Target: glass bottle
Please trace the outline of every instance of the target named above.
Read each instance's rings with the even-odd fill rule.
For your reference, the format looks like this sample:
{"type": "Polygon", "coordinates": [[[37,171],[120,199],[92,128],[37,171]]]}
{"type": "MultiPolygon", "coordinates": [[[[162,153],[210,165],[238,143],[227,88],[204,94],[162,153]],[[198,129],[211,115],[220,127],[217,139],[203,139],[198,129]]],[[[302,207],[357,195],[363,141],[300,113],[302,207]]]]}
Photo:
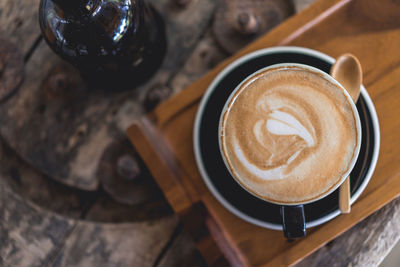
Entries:
{"type": "Polygon", "coordinates": [[[163,22],[158,13],[148,4],[142,0],[41,0],[39,12],[39,23],[45,40],[55,53],[79,69],[88,81],[97,85],[105,86],[113,90],[117,90],[123,87],[131,88],[145,81],[151,77],[161,64],[166,49],[165,30],[163,22]]]}

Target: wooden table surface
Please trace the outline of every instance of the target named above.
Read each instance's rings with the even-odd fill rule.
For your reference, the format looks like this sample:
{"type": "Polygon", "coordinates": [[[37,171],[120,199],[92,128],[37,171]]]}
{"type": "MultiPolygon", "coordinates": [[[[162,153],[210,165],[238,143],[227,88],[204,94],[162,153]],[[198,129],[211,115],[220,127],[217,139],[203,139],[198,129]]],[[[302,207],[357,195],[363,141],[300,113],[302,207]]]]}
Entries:
{"type": "MultiPolygon", "coordinates": [[[[102,186],[98,186],[98,181],[92,183],[96,189],[86,190],[72,184],[66,185],[27,163],[23,155],[15,152],[13,144],[0,140],[0,266],[205,266],[206,264],[197,250],[192,239],[184,230],[177,216],[173,214],[165,199],[159,191],[155,190],[140,202],[131,203],[112,195],[102,186]]],[[[186,41],[185,52],[180,56],[181,64],[169,66],[170,70],[160,72],[134,96],[132,107],[128,114],[142,115],[147,96],[155,84],[177,93],[229,55],[216,40],[213,34],[213,14],[218,11],[217,1],[222,5],[224,1],[191,0],[186,6],[174,6],[174,1],[154,0],[155,7],[165,7],[164,12],[170,12],[182,19],[200,20],[191,15],[198,11],[203,13],[202,30],[191,35],[193,39],[186,41]]],[[[298,266],[348,266],[371,266],[380,263],[400,237],[400,200],[397,199],[360,223],[301,262],[298,266]]],[[[44,62],[48,72],[54,62],[60,62],[56,57],[51,57],[48,62],[42,57],[50,52],[40,36],[37,20],[37,8],[40,0],[26,0],[22,1],[4,0],[0,2],[0,36],[8,38],[11,42],[16,43],[25,59],[25,86],[38,82],[32,73],[46,77],[40,71],[38,62],[44,62]]],[[[297,12],[312,1],[294,0],[297,12]]],[[[130,106],[124,105],[118,112],[123,114],[130,106]]],[[[220,266],[225,264],[221,259],[220,266]]]]}

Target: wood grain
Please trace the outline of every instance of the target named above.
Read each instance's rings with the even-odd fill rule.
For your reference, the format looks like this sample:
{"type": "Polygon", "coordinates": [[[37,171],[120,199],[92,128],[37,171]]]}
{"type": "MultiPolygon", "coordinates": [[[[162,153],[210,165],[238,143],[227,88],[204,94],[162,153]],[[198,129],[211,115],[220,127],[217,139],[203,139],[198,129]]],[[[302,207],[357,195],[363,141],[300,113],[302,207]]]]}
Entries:
{"type": "Polygon", "coordinates": [[[40,35],[37,19],[38,1],[2,1],[0,19],[6,35],[14,36],[15,41],[23,44],[23,51],[28,60],[25,66],[26,74],[25,80],[15,95],[0,105],[0,133],[7,143],[26,161],[49,176],[64,184],[84,190],[94,191],[98,189],[100,183],[96,173],[99,162],[104,151],[111,142],[124,136],[125,129],[132,121],[144,112],[144,103],[147,92],[153,88],[167,83],[178,71],[191,54],[198,40],[206,30],[212,18],[215,2],[210,0],[193,2],[185,9],[179,8],[168,0],[153,1],[155,6],[163,15],[166,25],[169,48],[160,69],[150,81],[137,88],[119,93],[113,92],[114,88],[110,88],[108,92],[88,88],[77,71],[56,56],[43,40],[37,39],[40,35]],[[57,87],[57,78],[65,86],[57,87]],[[22,20],[20,27],[13,25],[22,20]],[[22,16],[26,13],[26,20],[22,16]],[[3,26],[10,24],[9,28],[3,26]]]}
{"type": "Polygon", "coordinates": [[[12,191],[0,176],[1,185],[0,190],[0,231],[1,235],[0,250],[0,265],[5,266],[120,266],[152,266],[168,241],[177,224],[177,216],[170,216],[152,221],[120,224],[102,224],[69,219],[46,211],[24,200],[12,191]]]}
{"type": "Polygon", "coordinates": [[[378,266],[388,253],[399,240],[400,222],[400,199],[397,199],[387,205],[343,234],[300,262],[296,267],[314,267],[326,265],[331,266],[378,266]]]}
{"type": "Polygon", "coordinates": [[[294,1],[286,0],[255,0],[251,1],[233,0],[221,0],[217,9],[214,22],[212,27],[213,29],[214,35],[219,45],[226,51],[232,54],[246,45],[250,43],[281,23],[294,13],[294,1]]]}
{"type": "Polygon", "coordinates": [[[23,161],[8,147],[0,140],[0,173],[1,181],[11,188],[14,193],[42,208],[70,219],[84,219],[100,223],[104,222],[111,223],[134,222],[160,219],[172,215],[172,210],[161,193],[154,194],[149,197],[146,202],[135,205],[125,205],[118,202],[101,190],[94,192],[88,192],[65,186],[42,174],[23,161]]]}
{"type": "Polygon", "coordinates": [[[98,196],[96,193],[92,194],[83,194],[78,190],[67,188],[57,183],[53,180],[36,171],[30,166],[17,157],[13,151],[0,140],[0,163],[1,161],[0,174],[1,182],[11,189],[14,194],[18,194],[22,198],[33,203],[42,208],[64,216],[71,219],[79,219],[82,215],[96,200],[98,196]]]}
{"type": "Polygon", "coordinates": [[[75,225],[74,221],[70,220],[51,214],[38,212],[30,206],[25,203],[25,201],[12,192],[3,179],[1,179],[0,198],[0,231],[1,235],[0,250],[0,264],[3,266],[40,266],[48,260],[48,256],[60,246],[61,246],[64,238],[71,232],[75,225]]]}
{"type": "Polygon", "coordinates": [[[173,216],[164,218],[159,221],[138,223],[116,224],[103,225],[84,222],[78,222],[66,240],[63,246],[52,259],[48,264],[54,266],[152,266],[169,239],[176,224],[176,219],[173,216]]]}
{"type": "Polygon", "coordinates": [[[169,83],[172,89],[174,94],[180,92],[198,79],[205,74],[228,56],[228,54],[221,49],[218,45],[212,33],[211,29],[208,29],[202,38],[196,45],[191,55],[177,74],[173,76],[173,77],[169,83]]]}
{"type": "MultiPolygon", "coordinates": [[[[262,265],[275,266],[292,265],[322,246],[399,195],[400,171],[398,164],[400,157],[397,152],[400,144],[395,133],[400,127],[400,119],[397,115],[400,107],[400,55],[397,50],[400,45],[400,22],[393,17],[400,12],[400,3],[382,0],[378,5],[376,1],[344,0],[342,1],[320,1],[299,15],[294,17],[220,64],[202,78],[191,85],[184,91],[161,105],[149,117],[165,140],[177,164],[186,175],[172,175],[176,185],[181,185],[181,195],[186,195],[187,180],[196,185],[196,199],[200,198],[220,230],[223,242],[219,242],[220,248],[228,247],[237,253],[233,259],[228,251],[225,255],[235,264],[238,258],[244,265],[262,265]],[[213,198],[205,187],[199,174],[193,158],[192,135],[193,119],[197,110],[198,101],[211,81],[223,67],[245,53],[274,45],[293,45],[314,48],[335,57],[346,52],[350,52],[359,58],[364,71],[364,83],[374,102],[380,121],[382,140],[380,158],[374,175],[368,187],[357,202],[349,215],[343,215],[321,227],[310,229],[307,238],[290,243],[285,240],[280,232],[263,229],[247,223],[232,215],[213,198]],[[260,250],[259,247],[268,247],[268,250],[260,250]]],[[[168,165],[158,166],[150,163],[150,169],[176,212],[182,212],[183,203],[168,198],[168,190],[170,182],[165,175],[156,175],[155,172],[164,174],[169,172],[168,165]]],[[[155,147],[146,147],[146,155],[153,160],[160,156],[155,147]]],[[[146,132],[149,127],[139,123],[127,132],[140,131],[146,132]]],[[[137,137],[130,140],[137,146],[141,145],[141,140],[137,137]]],[[[179,190],[174,186],[174,199],[178,198],[179,190]]],[[[138,151],[144,153],[144,146],[138,151]]],[[[187,202],[188,206],[193,202],[187,202]]]]}
{"type": "MultiPolygon", "coordinates": [[[[142,223],[128,223],[132,228],[126,227],[127,223],[117,224],[113,223],[131,221],[155,223],[154,229],[159,229],[157,224],[162,224],[165,228],[172,229],[162,218],[170,215],[170,211],[165,210],[166,204],[161,202],[143,204],[139,206],[128,206],[117,203],[99,191],[91,192],[80,191],[50,180],[51,178],[39,173],[21,159],[14,161],[14,155],[0,153],[0,199],[5,198],[7,202],[0,201],[1,237],[8,236],[9,231],[16,240],[6,239],[0,240],[0,266],[15,266],[13,259],[28,266],[42,266],[45,262],[54,265],[76,265],[95,266],[102,263],[97,259],[105,259],[104,255],[108,253],[107,244],[125,243],[127,236],[120,234],[117,228],[121,226],[126,232],[138,234],[135,228],[143,230],[140,237],[152,239],[151,230],[142,223]],[[85,240],[79,241],[76,235],[71,235],[72,241],[62,235],[63,231],[54,231],[60,233],[54,241],[55,246],[48,247],[48,228],[58,229],[59,224],[81,216],[93,222],[81,227],[89,233],[83,236],[93,239],[93,243],[89,243],[85,240]],[[17,226],[25,230],[27,224],[34,218],[43,218],[43,225],[23,232],[29,237],[37,237],[26,239],[25,235],[16,234],[13,220],[3,220],[6,210],[6,203],[13,203],[15,197],[19,199],[18,205],[26,206],[26,198],[52,212],[35,207],[28,204],[29,209],[20,208],[21,214],[14,214],[18,209],[13,210],[12,217],[24,222],[17,226]],[[106,229],[107,239],[100,232],[102,243],[93,238],[93,229],[98,229],[111,223],[112,227],[106,229]],[[87,255],[84,245],[98,248],[98,254],[87,255]],[[27,247],[41,254],[31,258],[27,247]],[[5,194],[5,186],[12,185],[11,194],[5,194]],[[82,251],[73,250],[70,245],[77,245],[82,251]],[[50,225],[48,218],[57,217],[50,225]],[[15,248],[10,249],[9,243],[16,244],[15,248]],[[68,218],[55,215],[51,212],[62,214],[68,218]],[[16,258],[9,254],[14,251],[16,258]],[[73,256],[77,259],[65,259],[73,256]],[[67,240],[68,246],[63,245],[67,240]],[[104,224],[98,222],[109,222],[104,224]]],[[[376,265],[398,238],[398,200],[356,226],[334,241],[305,259],[303,266],[335,265],[342,266],[349,264],[364,266],[376,265]]],[[[36,8],[38,0],[0,1],[0,32],[8,34],[12,41],[16,42],[29,59],[30,52],[35,50],[35,42],[38,35],[23,35],[28,32],[36,33],[37,27],[36,8]]],[[[162,80],[166,79],[169,87],[178,92],[213,66],[226,56],[216,45],[209,30],[200,42],[193,40],[192,45],[196,44],[193,54],[184,65],[182,71],[178,70],[169,77],[161,76],[162,80]]],[[[385,125],[386,133],[398,131],[398,124],[391,125],[391,121],[396,120],[396,114],[389,115],[391,110],[396,110],[400,103],[394,101],[385,103],[393,94],[398,98],[397,86],[400,69],[388,66],[385,77],[378,74],[370,79],[370,84],[374,86],[374,90],[369,92],[374,99],[383,98],[378,104],[385,117],[385,125]]],[[[197,255],[190,240],[182,234],[175,238],[171,244],[163,246],[165,251],[155,250],[153,254],[145,256],[139,252],[138,256],[145,264],[154,265],[149,258],[159,259],[158,264],[163,266],[192,265],[198,266],[197,255]]],[[[385,167],[392,171],[399,161],[397,150],[388,143],[383,152],[394,161],[381,162],[380,175],[385,175],[385,167]]],[[[210,261],[214,262],[220,256],[211,239],[203,238],[198,245],[210,261]]],[[[124,123],[129,122],[134,115],[142,112],[140,107],[128,103],[117,112],[120,117],[125,115],[124,123]]],[[[135,253],[135,248],[128,250],[119,249],[110,256],[121,258],[120,262],[133,262],[130,254],[135,253]]],[[[386,183],[379,180],[366,189],[371,192],[386,183]]],[[[168,10],[179,14],[182,9],[168,3],[168,10]]],[[[249,250],[257,248],[244,239],[244,244],[249,250]]],[[[386,136],[393,144],[397,144],[397,136],[386,136]]],[[[195,12],[195,6],[193,1],[189,5],[191,12],[195,12]]],[[[141,102],[147,90],[145,88],[139,97],[141,102]]],[[[381,11],[375,20],[380,21],[381,11]]],[[[298,26],[302,25],[301,20],[296,20],[298,26]]],[[[201,87],[191,89],[198,90],[202,93],[201,87]]],[[[309,25],[316,25],[313,19],[309,25]]],[[[369,12],[361,8],[361,13],[369,12]]],[[[317,4],[316,10],[322,6],[317,4]]],[[[290,35],[291,40],[296,35],[290,35]]],[[[196,100],[190,105],[196,105],[196,100]]],[[[256,236],[257,231],[251,233],[256,236]]]]}
{"type": "Polygon", "coordinates": [[[18,46],[24,55],[28,54],[34,44],[40,36],[38,18],[38,9],[40,0],[26,0],[22,1],[0,1],[0,33],[9,40],[18,46]]]}
{"type": "MultiPolygon", "coordinates": [[[[86,192],[67,187],[39,173],[30,166],[17,157],[11,149],[0,143],[0,257],[0,266],[98,266],[99,262],[110,267],[115,262],[130,266],[132,261],[139,266],[153,266],[163,250],[168,251],[169,246],[166,247],[174,230],[178,223],[178,217],[173,215],[165,200],[151,201],[134,206],[122,205],[114,201],[103,192],[86,192]],[[108,247],[117,247],[119,243],[123,248],[109,252],[108,247]],[[72,241],[77,250],[67,248],[72,241]],[[95,248],[94,250],[85,250],[85,246],[95,248]],[[84,218],[89,221],[81,221],[80,218],[84,218]],[[150,240],[149,246],[144,245],[150,240]]],[[[181,257],[182,262],[190,259],[181,257]]],[[[169,263],[170,258],[164,262],[169,263]]]]}
{"type": "Polygon", "coordinates": [[[186,232],[182,232],[173,242],[170,249],[167,252],[162,258],[157,266],[161,267],[178,266],[185,266],[198,267],[207,266],[206,263],[196,248],[196,245],[193,240],[191,236],[186,232]]]}

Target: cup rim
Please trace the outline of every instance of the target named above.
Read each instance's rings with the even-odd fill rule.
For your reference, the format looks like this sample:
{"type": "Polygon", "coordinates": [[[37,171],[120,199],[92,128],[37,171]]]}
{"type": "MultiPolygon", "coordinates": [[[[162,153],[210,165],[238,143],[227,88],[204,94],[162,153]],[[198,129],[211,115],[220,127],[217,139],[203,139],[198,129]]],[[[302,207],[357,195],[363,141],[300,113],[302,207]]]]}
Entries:
{"type": "Polygon", "coordinates": [[[337,189],[347,178],[353,169],[358,157],[361,145],[361,137],[362,133],[360,120],[358,111],[351,97],[345,88],[335,79],[330,75],[314,67],[308,65],[296,63],[280,63],[278,64],[274,64],[256,71],[245,78],[231,93],[227,99],[221,112],[218,125],[218,138],[219,150],[225,165],[231,175],[238,184],[249,193],[262,200],[267,202],[279,205],[291,206],[308,204],[319,200],[325,197],[337,189]],[[235,99],[233,99],[241,94],[237,92],[241,90],[244,85],[256,79],[259,74],[277,70],[278,71],[292,68],[302,69],[316,74],[322,76],[322,78],[336,85],[344,94],[351,107],[353,115],[355,119],[357,136],[356,137],[356,147],[347,170],[337,182],[326,191],[315,197],[296,202],[284,202],[276,200],[265,199],[250,190],[244,185],[242,183],[239,178],[239,174],[234,173],[224,150],[221,140],[222,127],[225,115],[228,111],[228,108],[235,99]]]}
{"type": "MultiPolygon", "coordinates": [[[[276,53],[297,53],[312,57],[318,58],[332,65],[335,61],[335,59],[321,52],[308,48],[293,46],[276,46],[257,50],[247,54],[229,63],[216,75],[201,99],[196,115],[194,123],[193,140],[195,161],[201,176],[208,189],[217,200],[221,204],[234,215],[248,222],[258,226],[274,230],[282,230],[282,225],[259,219],[246,214],[238,209],[226,199],[221,194],[216,188],[209,177],[204,165],[200,149],[200,127],[204,111],[209,99],[217,85],[231,72],[239,66],[255,58],[276,53]]],[[[360,196],[368,184],[374,172],[378,159],[380,147],[380,137],[379,122],[376,110],[370,97],[363,84],[361,87],[361,94],[365,102],[370,114],[372,123],[371,126],[374,133],[374,145],[372,149],[372,157],[364,178],[356,191],[351,195],[350,203],[353,204],[360,196]]],[[[329,213],[311,221],[307,222],[307,228],[315,227],[331,220],[341,214],[339,207],[337,209],[329,213]]]]}

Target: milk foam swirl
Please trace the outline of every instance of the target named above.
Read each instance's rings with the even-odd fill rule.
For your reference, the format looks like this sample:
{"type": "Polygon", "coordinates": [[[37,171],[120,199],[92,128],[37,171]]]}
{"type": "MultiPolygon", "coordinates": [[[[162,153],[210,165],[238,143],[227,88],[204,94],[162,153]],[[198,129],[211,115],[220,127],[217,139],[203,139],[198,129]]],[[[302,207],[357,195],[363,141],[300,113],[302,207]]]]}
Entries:
{"type": "Polygon", "coordinates": [[[343,175],[347,171],[357,145],[356,121],[353,115],[351,105],[341,89],[316,74],[294,69],[284,71],[271,71],[266,74],[261,74],[243,85],[228,108],[224,117],[224,130],[222,136],[222,148],[231,171],[240,184],[257,195],[268,200],[277,200],[285,202],[298,201],[305,198],[311,198],[320,194],[333,186],[343,175]]]}
{"type": "Polygon", "coordinates": [[[256,140],[255,144],[263,147],[268,153],[265,154],[265,166],[272,167],[271,169],[262,169],[248,160],[244,154],[237,140],[235,138],[234,147],[234,151],[237,157],[247,169],[250,172],[262,179],[269,180],[286,178],[289,172],[288,168],[290,163],[293,162],[303,149],[313,147],[316,143],[315,130],[307,117],[302,120],[308,120],[307,125],[312,126],[308,130],[295,116],[295,110],[300,108],[294,103],[287,102],[285,103],[275,104],[283,101],[282,98],[271,93],[266,93],[257,101],[256,108],[260,114],[265,114],[265,119],[259,119],[254,124],[251,138],[256,140]],[[282,141],[282,136],[294,136],[299,145],[289,150],[280,150],[279,142],[282,141]],[[287,160],[283,164],[276,166],[283,157],[287,160]]]}

